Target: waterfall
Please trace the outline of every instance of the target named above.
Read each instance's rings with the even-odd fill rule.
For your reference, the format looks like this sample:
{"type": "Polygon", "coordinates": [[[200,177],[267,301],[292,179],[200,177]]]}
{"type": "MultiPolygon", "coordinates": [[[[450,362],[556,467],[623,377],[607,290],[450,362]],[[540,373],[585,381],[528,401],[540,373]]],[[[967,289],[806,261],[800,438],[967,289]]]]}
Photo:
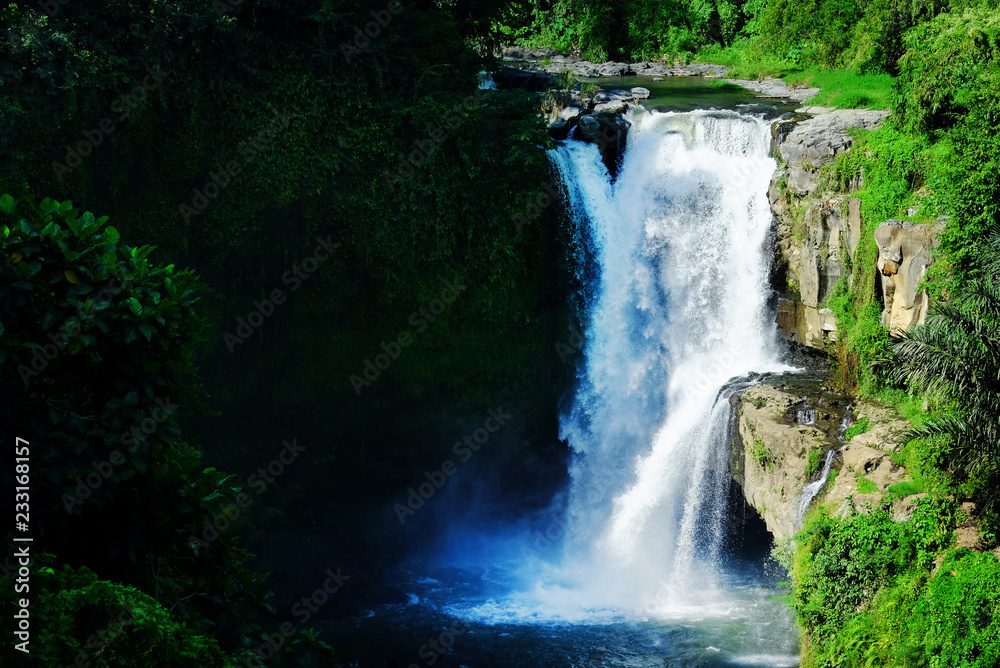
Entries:
{"type": "MultiPolygon", "coordinates": [[[[833,463],[840,450],[834,447],[826,453],[823,468],[819,478],[815,481],[808,484],[802,490],[798,512],[797,525],[801,527],[805,514],[813,500],[825,486],[833,463]]],[[[846,433],[853,419],[852,405],[848,405],[840,422],[837,435],[837,439],[842,446],[846,442],[846,433]]]]}
{"type": "Polygon", "coordinates": [[[574,450],[568,504],[568,534],[560,577],[539,584],[537,595],[554,606],[625,610],[661,616],[712,604],[725,576],[718,567],[728,486],[726,433],[729,416],[727,381],[753,372],[786,369],[779,363],[773,320],[767,313],[771,212],[766,194],[775,163],[769,155],[770,131],[764,119],[727,111],[660,113],[634,109],[621,169],[615,180],[608,174],[595,145],[569,140],[550,155],[567,186],[570,208],[596,268],[588,293],[584,355],[572,408],[561,419],[561,434],[574,450]]]}

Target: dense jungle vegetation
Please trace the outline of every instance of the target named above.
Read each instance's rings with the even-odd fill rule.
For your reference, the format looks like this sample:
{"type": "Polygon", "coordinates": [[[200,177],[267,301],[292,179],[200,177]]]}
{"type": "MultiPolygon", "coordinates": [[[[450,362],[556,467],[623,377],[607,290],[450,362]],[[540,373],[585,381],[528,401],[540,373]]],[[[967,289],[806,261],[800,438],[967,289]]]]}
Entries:
{"type": "MultiPolygon", "coordinates": [[[[522,91],[479,91],[478,73],[491,65],[499,3],[248,1],[73,2],[7,3],[0,9],[0,232],[0,430],[4,444],[27,438],[31,447],[31,491],[37,624],[30,662],[39,666],[70,665],[80,655],[92,665],[328,665],[337,660],[300,619],[277,651],[260,649],[280,629],[296,592],[313,590],[323,569],[358,563],[328,611],[365,598],[370,576],[407,547],[407,532],[382,541],[364,540],[358,533],[383,526],[382,506],[454,438],[497,406],[517,417],[503,436],[522,449],[496,453],[522,463],[513,482],[498,472],[491,484],[543,490],[565,454],[555,437],[555,403],[572,367],[553,352],[569,334],[567,232],[560,207],[534,207],[552,183],[536,101],[522,91]],[[321,533],[323,568],[303,567],[301,535],[321,533]],[[290,472],[272,479],[252,475],[280,456],[290,472]],[[285,442],[303,450],[289,465],[285,442]],[[122,627],[114,624],[124,608],[134,613],[122,627]],[[245,546],[268,552],[255,564],[245,546]],[[378,356],[392,354],[389,370],[378,356]]],[[[11,548],[3,568],[5,609],[12,602],[17,563],[11,548]]],[[[3,486],[13,490],[15,471],[4,463],[3,486]]]]}
{"type": "MultiPolygon", "coordinates": [[[[267,638],[284,631],[264,570],[296,591],[311,588],[317,574],[284,566],[300,532],[322,527],[331,555],[353,554],[374,571],[406,545],[407,534],[369,554],[359,529],[452,437],[498,404],[514,412],[518,439],[496,456],[525,462],[514,476],[497,473],[485,493],[515,486],[542,491],[565,455],[555,432],[556,402],[573,369],[553,347],[572,338],[568,221],[558,206],[534,206],[553,178],[543,150],[549,144],[535,99],[521,91],[480,91],[477,74],[496,67],[495,47],[512,43],[576,52],[592,60],[699,60],[728,65],[736,76],[777,76],[822,87],[819,103],[893,109],[879,130],[860,134],[831,177],[845,185],[860,174],[864,236],[852,264],[854,280],[830,301],[844,335],[831,352],[845,386],[901,408],[917,429],[897,455],[929,495],[910,522],[893,522],[886,508],[840,520],[817,512],[798,538],[790,597],[806,632],[803,665],[993,667],[1000,659],[1000,566],[993,554],[949,548],[961,501],[975,499],[984,548],[997,547],[1000,274],[991,237],[1000,205],[1000,13],[986,2],[873,0],[592,0],[369,3],[363,0],[47,1],[0,6],[0,439],[31,442],[35,604],[50,633],[35,637],[30,666],[70,665],[81,655],[93,666],[335,665],[348,659],[303,625],[264,656],[267,638]],[[879,323],[873,232],[888,217],[933,222],[944,216],[941,244],[928,284],[937,314],[907,340],[895,341],[879,323]],[[301,470],[266,485],[266,504],[256,504],[250,474],[283,453],[285,440],[303,445],[301,470]],[[449,286],[466,286],[433,318],[422,312],[449,286]],[[386,371],[365,363],[396,350],[386,371]],[[405,351],[392,345],[404,331],[414,339],[405,351]],[[268,551],[257,564],[247,547],[268,551]]],[[[1,573],[5,610],[12,602],[13,557],[7,554],[1,573]]],[[[365,597],[365,572],[345,582],[354,599],[365,597]]],[[[3,489],[17,483],[5,459],[3,489]]]]}

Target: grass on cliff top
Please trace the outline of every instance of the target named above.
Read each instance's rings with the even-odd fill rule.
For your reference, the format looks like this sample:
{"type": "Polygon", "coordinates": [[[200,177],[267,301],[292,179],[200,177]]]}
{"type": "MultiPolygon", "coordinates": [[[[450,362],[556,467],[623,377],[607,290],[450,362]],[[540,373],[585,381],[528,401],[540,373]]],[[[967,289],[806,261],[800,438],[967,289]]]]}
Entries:
{"type": "Polygon", "coordinates": [[[801,64],[794,60],[758,53],[744,42],[735,44],[729,47],[707,46],[697,54],[696,61],[722,65],[730,68],[727,76],[731,78],[760,79],[767,77],[779,77],[790,85],[804,85],[821,88],[821,92],[804,104],[845,108],[890,109],[893,77],[887,74],[860,74],[850,69],[821,69],[817,67],[802,68],[801,64]]]}
{"type": "Polygon", "coordinates": [[[859,74],[851,70],[841,69],[822,70],[813,67],[808,69],[787,74],[782,77],[786,83],[792,85],[801,84],[821,88],[821,92],[806,102],[810,105],[831,106],[842,108],[879,109],[890,109],[893,79],[889,74],[859,74]]]}

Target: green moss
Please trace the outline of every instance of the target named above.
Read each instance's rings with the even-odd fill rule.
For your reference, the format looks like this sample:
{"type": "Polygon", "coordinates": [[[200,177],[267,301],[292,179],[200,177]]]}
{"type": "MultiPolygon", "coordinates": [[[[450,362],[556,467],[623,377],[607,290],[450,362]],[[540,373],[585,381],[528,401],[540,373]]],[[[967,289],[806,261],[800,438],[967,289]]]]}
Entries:
{"type": "Polygon", "coordinates": [[[754,436],[750,453],[751,457],[761,466],[767,470],[771,470],[775,461],[773,453],[768,447],[762,438],[758,436],[754,436]]]}
{"type": "Polygon", "coordinates": [[[821,469],[823,465],[822,453],[822,448],[815,448],[809,452],[806,473],[806,477],[811,477],[813,474],[821,469]]]}
{"type": "Polygon", "coordinates": [[[915,494],[923,493],[925,490],[923,486],[913,481],[906,481],[890,486],[887,490],[889,494],[897,498],[903,498],[915,494]]]}
{"type": "Polygon", "coordinates": [[[855,478],[857,489],[860,494],[871,494],[878,491],[877,485],[871,480],[858,474],[855,478]]]}
{"type": "Polygon", "coordinates": [[[845,440],[850,441],[856,436],[868,432],[871,427],[870,421],[867,417],[863,417],[855,424],[848,428],[845,434],[845,440]]]}

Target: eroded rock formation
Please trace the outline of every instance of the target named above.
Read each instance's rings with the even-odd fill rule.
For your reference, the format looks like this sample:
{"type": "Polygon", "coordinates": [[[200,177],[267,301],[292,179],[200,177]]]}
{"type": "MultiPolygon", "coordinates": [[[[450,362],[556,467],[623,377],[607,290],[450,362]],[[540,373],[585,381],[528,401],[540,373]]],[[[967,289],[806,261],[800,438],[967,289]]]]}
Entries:
{"type": "Polygon", "coordinates": [[[928,300],[926,292],[918,292],[919,285],[932,261],[931,253],[935,239],[935,226],[895,220],[890,220],[879,225],[875,232],[875,241],[878,247],[878,270],[880,274],[879,286],[881,290],[884,307],[881,323],[890,328],[893,332],[908,331],[923,322],[926,315],[928,300]]]}
{"type": "MultiPolygon", "coordinates": [[[[779,544],[792,538],[801,526],[804,511],[816,504],[823,504],[836,516],[844,516],[853,509],[867,513],[892,486],[908,480],[905,469],[893,461],[891,455],[909,425],[890,410],[868,401],[861,401],[854,408],[854,417],[869,425],[868,430],[846,441],[844,437],[844,416],[849,399],[820,381],[794,376],[777,376],[733,398],[733,405],[739,420],[738,434],[734,441],[734,462],[731,469],[749,504],[756,509],[779,544]],[[821,475],[820,464],[831,450],[836,453],[829,476],[811,503],[803,505],[803,489],[811,482],[817,482],[821,475]]],[[[897,499],[893,507],[897,519],[908,519],[919,493],[897,499]]]]}

